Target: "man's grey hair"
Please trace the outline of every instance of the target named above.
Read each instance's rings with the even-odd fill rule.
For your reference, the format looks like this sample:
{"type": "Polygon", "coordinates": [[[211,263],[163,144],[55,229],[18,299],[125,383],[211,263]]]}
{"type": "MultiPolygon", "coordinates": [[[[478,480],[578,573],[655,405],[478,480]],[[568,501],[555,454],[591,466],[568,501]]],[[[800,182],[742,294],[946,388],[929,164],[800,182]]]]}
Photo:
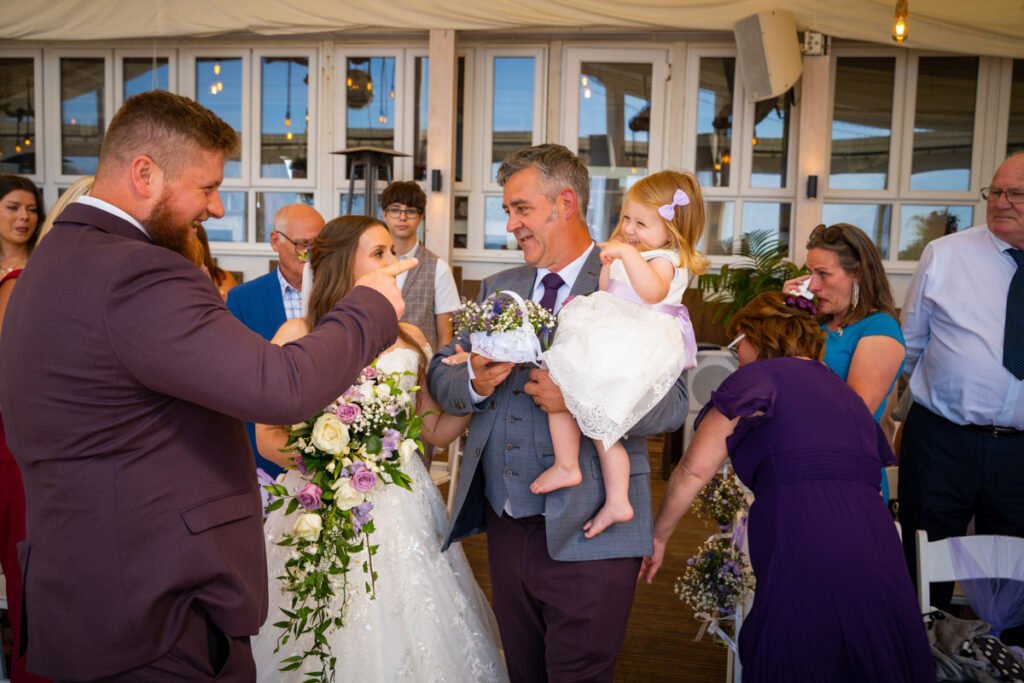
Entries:
{"type": "Polygon", "coordinates": [[[543,144],[517,150],[505,158],[497,173],[497,183],[503,187],[511,176],[521,171],[531,168],[537,169],[543,180],[541,191],[551,202],[555,201],[559,193],[566,188],[572,189],[576,194],[580,219],[585,223],[589,199],[589,172],[578,156],[562,145],[552,144],[543,144]]]}

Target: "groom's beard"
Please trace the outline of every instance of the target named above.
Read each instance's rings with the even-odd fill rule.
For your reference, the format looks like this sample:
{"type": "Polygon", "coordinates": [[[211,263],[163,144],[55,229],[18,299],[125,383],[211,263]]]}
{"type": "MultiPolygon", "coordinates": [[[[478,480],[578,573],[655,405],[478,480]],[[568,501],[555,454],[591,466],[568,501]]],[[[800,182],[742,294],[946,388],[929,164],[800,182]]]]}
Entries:
{"type": "Polygon", "coordinates": [[[154,243],[184,256],[190,259],[190,251],[188,246],[192,228],[191,223],[182,224],[181,219],[174,216],[165,196],[154,208],[150,216],[143,224],[150,238],[154,243]]]}

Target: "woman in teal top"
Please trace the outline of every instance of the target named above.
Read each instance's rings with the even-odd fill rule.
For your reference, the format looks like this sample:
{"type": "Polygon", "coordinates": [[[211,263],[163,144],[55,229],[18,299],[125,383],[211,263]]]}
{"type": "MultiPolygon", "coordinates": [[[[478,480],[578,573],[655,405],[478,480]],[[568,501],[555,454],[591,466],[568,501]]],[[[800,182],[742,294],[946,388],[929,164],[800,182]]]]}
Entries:
{"type": "MultiPolygon", "coordinates": [[[[823,362],[863,398],[877,423],[884,412],[887,400],[901,372],[906,353],[903,337],[897,320],[891,292],[878,249],[862,230],[852,225],[839,223],[831,226],[819,225],[812,231],[807,244],[807,264],[810,274],[787,282],[783,291],[790,292],[799,289],[806,283],[808,291],[815,296],[823,328],[828,333],[823,362]]],[[[888,499],[887,480],[882,474],[882,494],[888,499]]]]}

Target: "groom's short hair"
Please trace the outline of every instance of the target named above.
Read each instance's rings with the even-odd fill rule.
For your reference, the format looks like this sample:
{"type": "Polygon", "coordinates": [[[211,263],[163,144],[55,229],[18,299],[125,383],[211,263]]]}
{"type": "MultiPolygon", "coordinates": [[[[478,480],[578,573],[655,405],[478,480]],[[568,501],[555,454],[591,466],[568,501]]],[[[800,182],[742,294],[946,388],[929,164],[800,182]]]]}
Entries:
{"type": "Polygon", "coordinates": [[[555,201],[558,193],[567,188],[571,189],[576,193],[579,216],[585,224],[589,198],[589,172],[578,156],[562,145],[554,144],[543,144],[517,150],[506,157],[497,172],[497,181],[502,187],[512,175],[529,168],[537,169],[543,180],[544,186],[541,190],[549,200],[555,201]]]}
{"type": "Polygon", "coordinates": [[[98,165],[97,173],[102,174],[106,167],[126,164],[139,155],[148,155],[170,176],[177,176],[197,151],[220,152],[226,157],[239,148],[238,136],[233,128],[208,109],[188,98],[160,90],[153,90],[130,97],[115,114],[105,134],[98,165]]]}

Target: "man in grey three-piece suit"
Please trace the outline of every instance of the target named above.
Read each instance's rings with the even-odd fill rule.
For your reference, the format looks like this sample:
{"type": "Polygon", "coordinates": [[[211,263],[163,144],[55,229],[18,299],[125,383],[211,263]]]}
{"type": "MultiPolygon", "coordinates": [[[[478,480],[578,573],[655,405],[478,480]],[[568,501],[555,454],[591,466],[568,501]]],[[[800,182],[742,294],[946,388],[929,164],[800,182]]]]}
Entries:
{"type": "MultiPolygon", "coordinates": [[[[652,552],[651,504],[646,435],[676,430],[683,422],[688,405],[682,375],[663,400],[622,439],[630,457],[629,497],[636,513],[631,521],[613,525],[593,539],[585,539],[581,528],[603,504],[604,490],[598,455],[591,439],[581,439],[580,456],[583,483],[542,495],[531,494],[529,484],[554,461],[547,413],[566,410],[560,391],[544,371],[510,363],[497,363],[472,353],[469,363],[450,366],[440,361],[454,352],[456,343],[471,349],[465,335],[435,355],[427,375],[431,392],[449,414],[472,414],[448,544],[486,529],[495,611],[512,682],[565,681],[611,681],[625,632],[642,557],[652,552]]],[[[479,300],[498,290],[509,290],[543,303],[553,303],[556,314],[569,295],[589,294],[597,289],[601,262],[585,221],[590,182],[585,166],[566,147],[542,145],[521,150],[507,158],[498,173],[508,218],[507,230],[516,237],[527,264],[501,272],[483,281],[479,300]]]]}

